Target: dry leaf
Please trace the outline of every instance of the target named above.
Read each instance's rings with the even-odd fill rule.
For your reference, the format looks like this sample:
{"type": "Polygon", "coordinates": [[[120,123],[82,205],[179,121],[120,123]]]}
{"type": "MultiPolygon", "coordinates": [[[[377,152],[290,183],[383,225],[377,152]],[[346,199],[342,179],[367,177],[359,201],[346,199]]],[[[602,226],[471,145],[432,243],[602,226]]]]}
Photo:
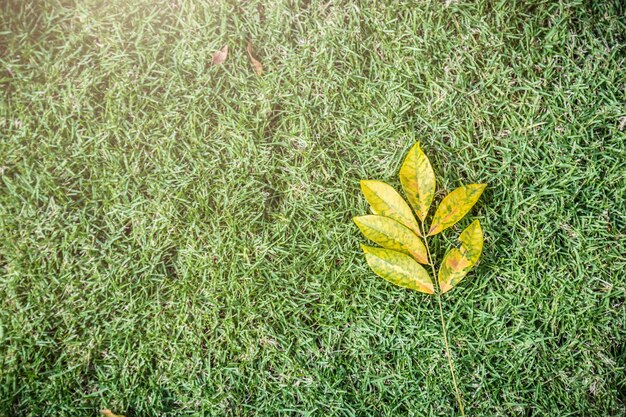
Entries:
{"type": "Polygon", "coordinates": [[[246,49],[248,54],[255,73],[259,76],[263,74],[263,67],[261,63],[256,59],[254,57],[252,52],[253,48],[251,41],[248,41],[246,49]]]}
{"type": "Polygon", "coordinates": [[[105,417],[123,417],[125,416],[115,414],[109,409],[104,409],[100,410],[100,412],[105,417]]]}
{"type": "Polygon", "coordinates": [[[215,65],[219,65],[223,63],[224,63],[227,58],[228,54],[228,45],[225,45],[222,49],[214,53],[212,59],[212,64],[215,65]]]}

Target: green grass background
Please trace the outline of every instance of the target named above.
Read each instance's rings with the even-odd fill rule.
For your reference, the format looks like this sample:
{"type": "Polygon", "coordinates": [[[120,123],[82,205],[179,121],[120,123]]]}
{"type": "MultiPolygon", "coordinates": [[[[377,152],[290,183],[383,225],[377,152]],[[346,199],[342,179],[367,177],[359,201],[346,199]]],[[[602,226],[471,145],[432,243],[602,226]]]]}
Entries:
{"type": "Polygon", "coordinates": [[[363,178],[386,180],[399,188],[397,173],[405,153],[418,139],[436,169],[440,197],[464,182],[487,182],[489,187],[467,220],[434,241],[438,260],[470,219],[479,217],[487,234],[483,259],[462,285],[443,297],[453,356],[468,416],[626,416],[626,91],[626,10],[623,2],[529,1],[374,1],[123,1],[8,1],[0,5],[0,416],[94,416],[102,406],[127,415],[458,416],[443,349],[435,298],[395,288],[369,271],[358,246],[363,240],[350,218],[368,210],[357,184],[363,178]],[[267,73],[257,78],[244,51],[250,38],[267,73]],[[211,66],[211,54],[227,44],[231,52],[223,66],[211,66]]]}

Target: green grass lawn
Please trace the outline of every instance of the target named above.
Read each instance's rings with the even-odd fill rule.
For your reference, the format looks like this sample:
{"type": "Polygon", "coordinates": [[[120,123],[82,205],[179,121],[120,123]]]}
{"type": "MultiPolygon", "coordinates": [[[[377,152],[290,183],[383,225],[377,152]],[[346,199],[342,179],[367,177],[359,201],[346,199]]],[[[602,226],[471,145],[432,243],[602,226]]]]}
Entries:
{"type": "Polygon", "coordinates": [[[438,261],[470,219],[480,218],[486,237],[483,259],[462,284],[443,297],[452,353],[468,416],[625,416],[626,408],[626,7],[623,2],[423,1],[402,5],[395,1],[216,1],[203,5],[190,1],[1,1],[0,5],[0,416],[96,416],[105,407],[128,416],[444,416],[459,415],[443,351],[436,298],[396,288],[369,271],[358,243],[366,242],[350,218],[368,211],[359,189],[359,179],[381,179],[399,188],[397,173],[407,151],[418,139],[439,176],[437,200],[463,182],[486,182],[489,186],[467,220],[433,240],[438,261]],[[256,77],[244,49],[250,38],[266,73],[256,77]],[[211,66],[211,55],[226,44],[231,51],[224,65],[211,66]]]}

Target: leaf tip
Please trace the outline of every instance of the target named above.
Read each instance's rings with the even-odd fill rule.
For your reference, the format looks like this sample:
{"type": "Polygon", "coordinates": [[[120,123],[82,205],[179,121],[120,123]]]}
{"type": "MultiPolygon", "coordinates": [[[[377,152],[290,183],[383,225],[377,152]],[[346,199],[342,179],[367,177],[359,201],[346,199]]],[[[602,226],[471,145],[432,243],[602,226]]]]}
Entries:
{"type": "MultiPolygon", "coordinates": [[[[371,253],[370,248],[371,250],[371,247],[366,245],[362,243],[361,242],[360,246],[363,252],[367,255],[371,253]]],[[[367,260],[367,257],[366,258],[367,260]]]]}
{"type": "Polygon", "coordinates": [[[421,151],[421,146],[419,141],[416,141],[414,145],[413,145],[409,151],[409,153],[415,150],[420,151],[421,151]]]}
{"type": "Polygon", "coordinates": [[[359,184],[362,191],[365,194],[372,191],[372,188],[375,187],[376,180],[360,180],[359,184]]]}
{"type": "Polygon", "coordinates": [[[478,184],[474,184],[477,190],[482,194],[487,187],[487,184],[485,183],[480,183],[478,184]]]}

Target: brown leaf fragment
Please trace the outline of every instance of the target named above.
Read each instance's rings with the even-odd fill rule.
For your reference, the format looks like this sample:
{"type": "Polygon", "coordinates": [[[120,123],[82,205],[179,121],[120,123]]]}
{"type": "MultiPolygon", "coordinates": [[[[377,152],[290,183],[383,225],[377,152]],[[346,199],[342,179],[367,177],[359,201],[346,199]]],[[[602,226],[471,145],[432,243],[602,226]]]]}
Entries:
{"type": "Polygon", "coordinates": [[[125,416],[115,414],[109,409],[104,409],[100,410],[100,412],[105,417],[123,417],[125,416]]]}
{"type": "Polygon", "coordinates": [[[212,64],[215,65],[219,65],[224,63],[227,58],[228,54],[228,45],[226,45],[220,50],[216,51],[213,55],[212,60],[212,64]]]}
{"type": "Polygon", "coordinates": [[[262,64],[258,60],[254,58],[253,53],[253,46],[251,41],[248,41],[247,45],[246,50],[248,54],[250,61],[255,73],[259,76],[263,74],[263,68],[262,64]]]}

